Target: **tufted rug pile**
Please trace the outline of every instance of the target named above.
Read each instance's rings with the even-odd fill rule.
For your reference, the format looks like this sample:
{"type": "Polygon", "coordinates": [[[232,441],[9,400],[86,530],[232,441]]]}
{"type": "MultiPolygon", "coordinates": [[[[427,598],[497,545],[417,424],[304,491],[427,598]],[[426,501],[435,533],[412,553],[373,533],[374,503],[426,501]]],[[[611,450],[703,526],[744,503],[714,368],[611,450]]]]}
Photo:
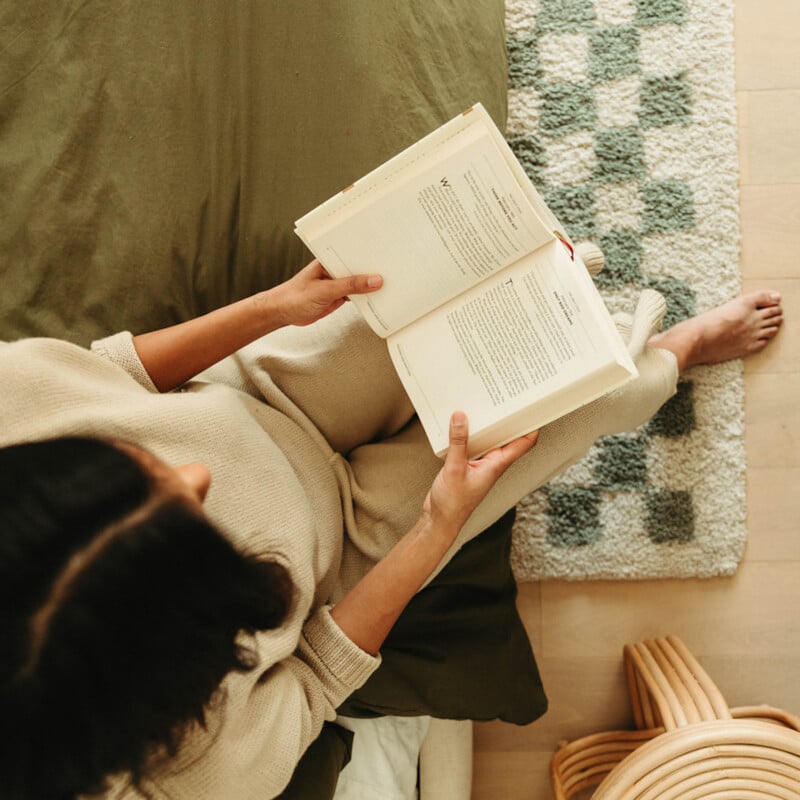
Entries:
{"type": "MultiPolygon", "coordinates": [[[[739,291],[738,171],[733,66],[733,0],[506,0],[510,80],[508,138],[514,151],[574,240],[595,240],[606,254],[606,268],[596,280],[611,310],[631,310],[642,287],[659,289],[668,300],[667,325],[726,300],[739,291]]],[[[632,434],[601,439],[584,460],[518,505],[511,562],[518,579],[636,579],[660,577],[708,577],[733,573],[742,557],[745,540],[744,403],[741,361],[690,370],[680,382],[678,393],[650,423],[632,434]]]]}

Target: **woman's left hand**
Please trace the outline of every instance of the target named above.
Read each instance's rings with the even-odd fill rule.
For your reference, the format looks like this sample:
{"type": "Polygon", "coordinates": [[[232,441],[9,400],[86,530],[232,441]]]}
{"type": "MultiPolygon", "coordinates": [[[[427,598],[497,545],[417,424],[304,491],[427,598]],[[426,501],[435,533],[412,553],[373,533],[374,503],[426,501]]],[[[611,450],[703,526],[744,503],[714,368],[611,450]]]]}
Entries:
{"type": "Polygon", "coordinates": [[[275,305],[275,313],[280,316],[281,322],[286,325],[305,326],[313,323],[333,312],[346,302],[348,295],[371,293],[381,288],[383,282],[381,275],[371,274],[356,275],[337,279],[330,276],[319,260],[315,259],[294,276],[270,291],[275,305]]]}
{"type": "Polygon", "coordinates": [[[331,616],[342,631],[364,651],[377,654],[391,628],[407,604],[441,562],[468,517],[510,465],[534,446],[539,432],[534,432],[488,452],[479,460],[469,460],[467,456],[468,428],[466,414],[458,412],[452,415],[450,426],[450,446],[443,467],[435,479],[424,504],[422,516],[414,526],[332,609],[331,616]]]}
{"type": "Polygon", "coordinates": [[[510,465],[533,447],[538,439],[538,430],[516,439],[501,447],[491,450],[479,459],[470,460],[467,456],[468,432],[467,416],[462,412],[456,412],[450,417],[449,446],[444,465],[436,477],[423,506],[423,512],[437,529],[448,531],[450,535],[455,536],[475,509],[510,465]]]}

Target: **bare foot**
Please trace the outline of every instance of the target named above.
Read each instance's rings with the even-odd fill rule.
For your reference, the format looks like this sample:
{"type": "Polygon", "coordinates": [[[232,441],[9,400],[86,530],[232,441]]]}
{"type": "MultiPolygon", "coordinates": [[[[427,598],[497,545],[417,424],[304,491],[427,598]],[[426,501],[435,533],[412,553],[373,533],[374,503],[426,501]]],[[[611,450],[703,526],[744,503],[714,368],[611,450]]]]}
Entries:
{"type": "Polygon", "coordinates": [[[675,354],[681,371],[695,365],[717,363],[753,354],[762,350],[777,333],[783,320],[780,294],[773,291],[762,290],[740,296],[722,305],[679,323],[673,327],[652,337],[649,342],[651,346],[670,350],[675,354]]]}

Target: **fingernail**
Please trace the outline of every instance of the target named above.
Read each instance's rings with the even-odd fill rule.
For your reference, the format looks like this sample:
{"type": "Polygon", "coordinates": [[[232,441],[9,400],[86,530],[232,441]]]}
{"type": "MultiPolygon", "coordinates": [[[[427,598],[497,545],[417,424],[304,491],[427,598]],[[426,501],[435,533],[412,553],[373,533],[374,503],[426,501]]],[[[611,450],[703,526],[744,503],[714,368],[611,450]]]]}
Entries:
{"type": "Polygon", "coordinates": [[[379,288],[382,284],[382,277],[378,275],[372,275],[368,277],[367,284],[368,288],[379,288]]]}
{"type": "Polygon", "coordinates": [[[781,296],[779,292],[775,291],[774,291],[770,293],[770,298],[774,301],[779,301],[781,296]]]}

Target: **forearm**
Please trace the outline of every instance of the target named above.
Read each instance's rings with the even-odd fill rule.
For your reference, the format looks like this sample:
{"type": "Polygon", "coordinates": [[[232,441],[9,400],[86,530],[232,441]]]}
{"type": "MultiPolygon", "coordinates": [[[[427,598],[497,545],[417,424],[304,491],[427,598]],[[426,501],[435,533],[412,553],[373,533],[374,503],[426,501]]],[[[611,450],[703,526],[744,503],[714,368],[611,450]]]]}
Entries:
{"type": "Polygon", "coordinates": [[[273,289],[252,296],[191,320],[166,328],[135,336],[133,342],[141,361],[159,391],[170,391],[234,352],[284,324],[274,302],[273,289]]]}
{"type": "Polygon", "coordinates": [[[439,564],[455,540],[460,530],[492,487],[509,466],[533,447],[538,437],[538,430],[487,453],[479,460],[467,460],[468,428],[467,419],[463,412],[455,412],[451,417],[449,435],[450,446],[442,469],[438,474],[424,503],[420,520],[377,565],[332,609],[331,616],[347,636],[363,650],[375,654],[407,604],[439,564]]]}
{"type": "Polygon", "coordinates": [[[314,260],[289,280],[270,289],[187,322],[134,337],[134,345],[143,365],[159,391],[169,391],[258,338],[286,325],[308,325],[333,312],[345,302],[347,296],[377,291],[383,285],[380,275],[355,275],[332,280],[319,261],[314,260]]]}
{"type": "Polygon", "coordinates": [[[378,564],[373,567],[332,609],[331,616],[346,635],[363,650],[376,655],[390,630],[408,603],[439,564],[456,538],[458,530],[435,525],[427,515],[423,515],[417,523],[378,564]]]}

